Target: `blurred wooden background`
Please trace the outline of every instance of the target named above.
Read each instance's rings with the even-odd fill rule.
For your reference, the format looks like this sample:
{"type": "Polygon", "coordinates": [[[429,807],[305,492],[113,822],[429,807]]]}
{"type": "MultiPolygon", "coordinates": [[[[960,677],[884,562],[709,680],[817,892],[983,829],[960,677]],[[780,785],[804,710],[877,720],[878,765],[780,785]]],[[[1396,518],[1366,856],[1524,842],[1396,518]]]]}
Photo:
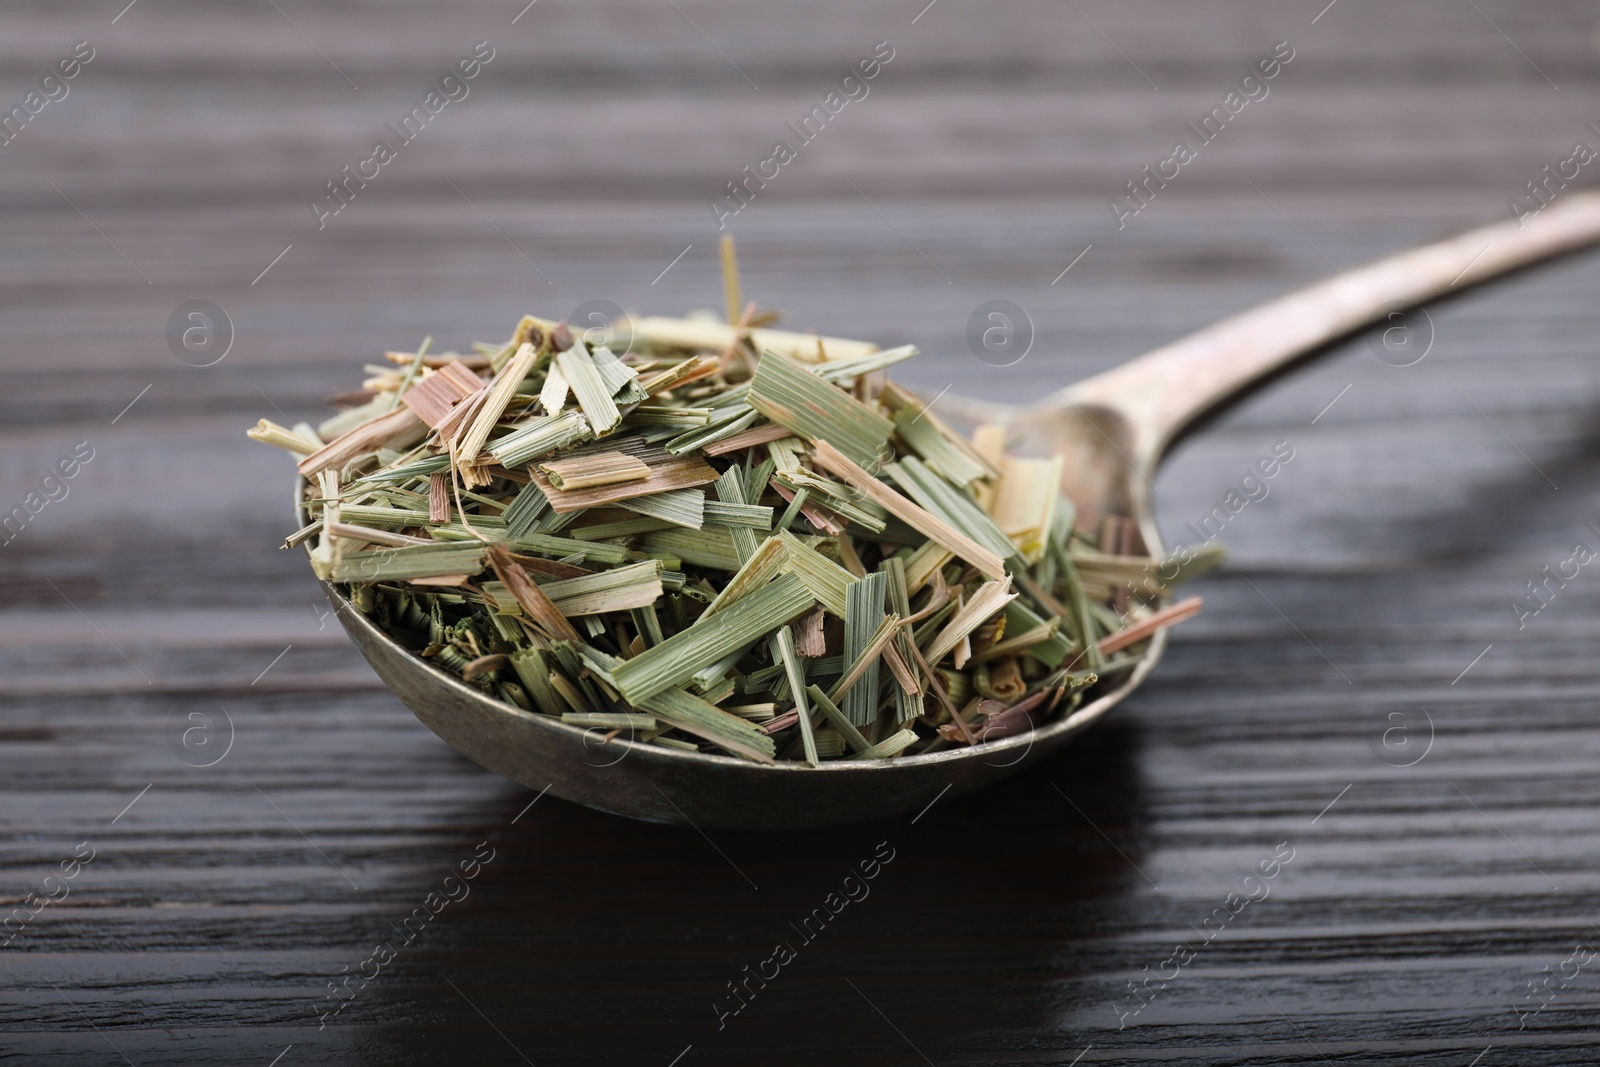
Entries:
{"type": "Polygon", "coordinates": [[[0,899],[17,908],[86,841],[95,855],[0,951],[0,1062],[35,1064],[839,1063],[1574,1064],[1600,1051],[1600,905],[1599,578],[1587,567],[1520,629],[1511,603],[1580,542],[1600,547],[1594,454],[1600,445],[1600,254],[1570,259],[1413,315],[1420,363],[1364,335],[1260,393],[1181,447],[1158,481],[1163,529],[1176,541],[1267,451],[1287,440],[1295,457],[1222,535],[1232,554],[1151,684],[1064,758],[910,823],[769,838],[668,831],[582,810],[484,774],[437,742],[376,681],[322,607],[302,557],[276,547],[289,528],[289,463],[243,436],[256,417],[312,418],[382,350],[502,339],[523,311],[562,316],[591,297],[663,314],[719,304],[711,198],[884,40],[895,58],[734,220],[748,294],[806,327],[925,349],[905,377],[922,389],[1024,401],[1324,273],[1492,218],[1580,139],[1597,147],[1597,3],[1496,0],[970,3],[798,1],[769,9],[706,0],[238,3],[35,1],[0,12],[0,108],[11,109],[81,40],[95,58],[0,151],[0,512],[19,505],[80,441],[94,457],[0,553],[0,899]],[[1296,53],[1269,88],[1120,231],[1106,204],[1282,40],[1296,53]],[[321,231],[307,205],[482,39],[494,60],[321,231]],[[798,959],[720,1030],[713,1004],[884,840],[897,857],[798,959]],[[496,858],[324,1028],[329,991],[486,840],[496,858]],[[1281,874],[1135,1016],[1132,992],[1283,841],[1296,852],[1281,874]],[[969,314],[997,297],[1028,311],[1034,346],[1015,367],[987,367],[964,340],[969,314]],[[167,318],[190,299],[225,308],[236,338],[221,363],[187,366],[168,349],[167,318]]]}

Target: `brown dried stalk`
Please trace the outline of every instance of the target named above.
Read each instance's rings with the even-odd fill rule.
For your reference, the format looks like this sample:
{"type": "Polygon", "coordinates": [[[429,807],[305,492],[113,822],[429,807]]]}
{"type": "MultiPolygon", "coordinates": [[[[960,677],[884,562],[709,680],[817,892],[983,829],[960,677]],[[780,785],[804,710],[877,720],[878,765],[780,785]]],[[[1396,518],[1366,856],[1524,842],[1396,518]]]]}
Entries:
{"type": "Polygon", "coordinates": [[[946,523],[872,476],[825,441],[816,441],[812,452],[821,467],[839,477],[891,513],[971,564],[987,577],[997,580],[1005,575],[1004,561],[946,523]]]}
{"type": "Polygon", "coordinates": [[[581,643],[583,639],[568,620],[530,578],[507,549],[500,545],[490,545],[487,550],[487,559],[495,574],[506,587],[528,618],[552,639],[581,643]]]}

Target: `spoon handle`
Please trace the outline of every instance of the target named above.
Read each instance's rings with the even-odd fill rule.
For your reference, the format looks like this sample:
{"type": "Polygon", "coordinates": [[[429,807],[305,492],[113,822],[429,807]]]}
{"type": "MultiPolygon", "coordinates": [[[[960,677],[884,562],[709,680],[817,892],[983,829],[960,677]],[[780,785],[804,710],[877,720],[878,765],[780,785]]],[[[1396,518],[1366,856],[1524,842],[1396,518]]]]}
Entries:
{"type": "Polygon", "coordinates": [[[1127,419],[1134,438],[1130,459],[1150,471],[1182,430],[1200,416],[1248,391],[1251,387],[1298,358],[1388,316],[1402,326],[1398,313],[1435,298],[1450,295],[1517,269],[1600,241],[1600,193],[1571,194],[1531,217],[1491,224],[1355,268],[1231,317],[1113,369],[1075,384],[1064,392],[1069,404],[1111,407],[1127,419]]]}

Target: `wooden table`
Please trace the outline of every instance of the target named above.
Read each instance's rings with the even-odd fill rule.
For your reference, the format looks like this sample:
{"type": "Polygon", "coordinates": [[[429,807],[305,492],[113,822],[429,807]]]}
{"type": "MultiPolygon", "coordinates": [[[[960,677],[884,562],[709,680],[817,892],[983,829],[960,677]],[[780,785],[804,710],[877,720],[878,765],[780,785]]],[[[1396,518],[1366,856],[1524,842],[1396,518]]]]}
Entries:
{"type": "Polygon", "coordinates": [[[906,821],[771,838],[670,831],[571,807],[481,772],[435,740],[380,686],[323,608],[302,557],[276,547],[288,528],[289,463],[243,436],[256,418],[311,419],[384,350],[502,339],[523,311],[563,316],[591,297],[657,313],[720,305],[711,199],[885,40],[894,58],[727,223],[738,235],[747,294],[807,327],[923,347],[911,384],[1009,400],[1030,398],[1327,272],[1488,219],[1595,132],[1596,11],[1591,3],[1174,3],[792,3],[766,9],[700,0],[607,3],[243,4],[117,0],[9,7],[2,17],[7,109],[85,40],[95,56],[0,152],[3,509],[19,506],[81,441],[92,453],[0,550],[0,897],[61,892],[0,951],[0,1062],[26,1064],[862,1063],[1578,1064],[1600,1051],[1600,808],[1596,566],[1583,567],[1520,621],[1513,605],[1580,543],[1599,547],[1600,255],[1574,258],[1412,315],[1409,335],[1359,337],[1261,393],[1182,446],[1158,482],[1162,527],[1174,542],[1280,441],[1294,457],[1221,535],[1232,554],[1152,682],[1074,750],[997,788],[906,821]],[[1282,40],[1295,58],[1120,230],[1109,203],[1282,40]],[[308,205],[484,39],[494,58],[321,229],[308,205]],[[1035,338],[1025,360],[994,370],[968,351],[968,316],[996,297],[1026,309],[1035,338]],[[226,359],[174,358],[168,317],[192,299],[223,307],[234,334],[226,359]],[[879,844],[895,858],[812,942],[795,929],[879,844]],[[798,956],[734,1015],[729,991],[781,941],[798,956]],[[469,895],[401,926],[477,854],[469,895]],[[331,982],[379,971],[328,1024],[331,982]],[[1272,880],[1242,881],[1278,851],[1272,880]]]}

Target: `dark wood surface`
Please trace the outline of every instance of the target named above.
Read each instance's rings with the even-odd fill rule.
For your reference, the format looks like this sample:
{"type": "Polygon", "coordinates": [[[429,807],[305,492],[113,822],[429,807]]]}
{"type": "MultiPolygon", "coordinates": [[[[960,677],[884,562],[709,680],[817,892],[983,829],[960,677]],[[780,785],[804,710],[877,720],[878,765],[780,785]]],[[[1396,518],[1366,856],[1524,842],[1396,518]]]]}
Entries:
{"type": "Polygon", "coordinates": [[[288,528],[288,461],[243,437],[256,417],[312,418],[383,349],[502,338],[524,310],[561,316],[589,297],[665,314],[719,303],[707,200],[883,39],[896,58],[735,220],[748,294],[826,332],[922,345],[913,385],[1025,400],[1329,271],[1508,213],[1507,198],[1594,133],[1598,11],[1592,3],[1157,2],[879,3],[564,3],[256,3],[10,4],[0,16],[0,103],[9,108],[81,39],[97,56],[0,154],[1,510],[12,508],[80,441],[95,457],[0,553],[0,895],[14,908],[85,841],[95,857],[0,953],[0,1062],[26,1064],[864,1063],[1005,1064],[1579,1064],[1600,1056],[1600,962],[1562,963],[1600,940],[1599,577],[1587,566],[1521,629],[1511,603],[1580,542],[1599,547],[1600,255],[1579,256],[1429,309],[1434,345],[1421,363],[1395,368],[1359,337],[1258,394],[1182,445],[1158,481],[1162,528],[1176,541],[1271,447],[1289,441],[1295,458],[1223,532],[1232,554],[1152,682],[1065,756],[916,820],[778,837],[702,835],[619,821],[484,774],[433,738],[380,686],[323,608],[302,557],[276,548],[288,528]],[[481,39],[497,51],[473,86],[320,232],[305,203],[481,39]],[[1120,232],[1106,202],[1282,39],[1297,51],[1270,89],[1120,232]],[[485,841],[495,858],[324,1028],[329,982],[352,972],[485,841]],[[1027,359],[995,371],[967,351],[966,317],[991,297],[1021,304],[1037,331],[1027,359]],[[191,298],[225,307],[238,338],[217,366],[186,367],[167,349],[167,316],[191,298]],[[895,859],[809,944],[793,928],[883,842],[895,859]],[[1196,929],[1281,842],[1295,857],[1209,944],[1196,929]],[[714,1005],[781,941],[799,955],[724,1027],[714,1005]],[[1127,984],[1161,968],[1180,940],[1198,952],[1136,1016],[1127,984]],[[210,716],[214,749],[182,745],[193,714],[210,716]],[[1527,984],[1566,971],[1537,1015],[1527,984]]]}

